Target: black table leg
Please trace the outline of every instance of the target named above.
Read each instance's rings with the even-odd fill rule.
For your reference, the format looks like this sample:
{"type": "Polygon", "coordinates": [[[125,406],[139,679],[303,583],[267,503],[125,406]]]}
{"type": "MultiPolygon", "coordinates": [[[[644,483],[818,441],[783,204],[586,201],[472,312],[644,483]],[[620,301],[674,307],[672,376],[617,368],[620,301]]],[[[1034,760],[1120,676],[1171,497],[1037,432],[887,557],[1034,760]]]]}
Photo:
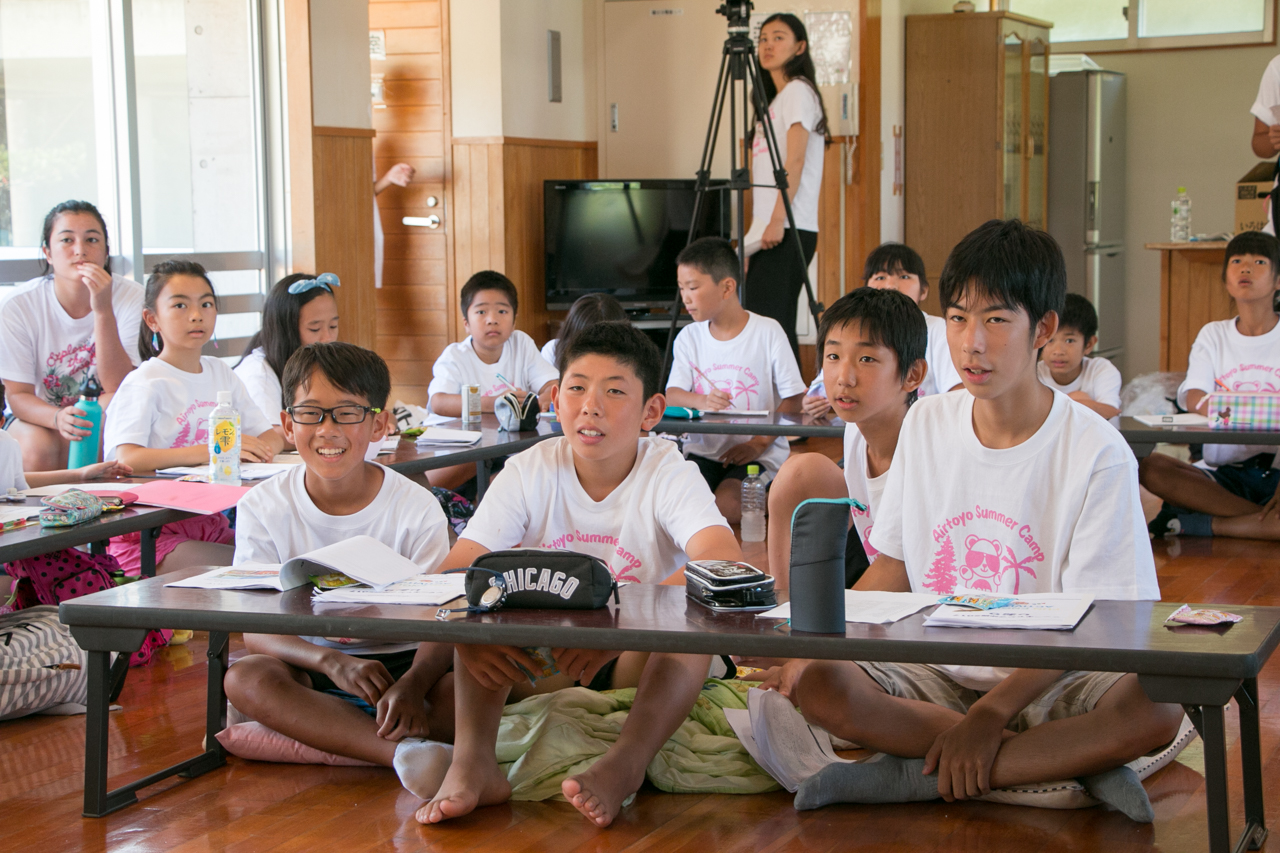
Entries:
{"type": "Polygon", "coordinates": [[[210,632],[207,655],[208,667],[205,752],[190,763],[179,775],[185,778],[193,778],[225,764],[225,752],[215,736],[226,727],[226,702],[223,681],[228,666],[229,636],[226,632],[210,632]]]}
{"type": "Polygon", "coordinates": [[[1268,831],[1265,825],[1259,715],[1256,679],[1245,680],[1235,695],[1239,717],[1243,786],[1245,810],[1245,828],[1242,841],[1247,841],[1248,849],[1260,849],[1267,837],[1268,831]]]}
{"type": "Polygon", "coordinates": [[[1154,450],[1156,445],[1153,443],[1141,443],[1129,442],[1129,445],[1136,458],[1142,459],[1150,455],[1154,450]]]}
{"type": "Polygon", "coordinates": [[[141,565],[140,572],[142,577],[154,577],[156,573],[156,541],[161,533],[162,527],[148,529],[140,532],[141,565]]]}
{"type": "Polygon", "coordinates": [[[1230,835],[1224,716],[1224,706],[1209,705],[1197,706],[1187,705],[1186,710],[1203,742],[1207,817],[1210,853],[1229,853],[1232,849],[1230,835]]]}
{"type": "Polygon", "coordinates": [[[487,489],[491,467],[491,460],[485,459],[476,462],[477,472],[476,504],[478,504],[487,489]]]}
{"type": "Polygon", "coordinates": [[[88,689],[86,723],[84,802],[83,815],[87,817],[101,817],[123,806],[137,801],[131,792],[125,801],[112,802],[107,790],[109,691],[109,651],[88,651],[88,689]]]}

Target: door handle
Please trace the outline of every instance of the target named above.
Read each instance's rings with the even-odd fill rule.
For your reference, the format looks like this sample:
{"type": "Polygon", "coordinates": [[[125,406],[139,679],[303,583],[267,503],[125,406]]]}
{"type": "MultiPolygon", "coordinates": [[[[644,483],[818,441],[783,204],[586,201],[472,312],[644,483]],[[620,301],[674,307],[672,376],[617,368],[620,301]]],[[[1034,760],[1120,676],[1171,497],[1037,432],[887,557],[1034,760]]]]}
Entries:
{"type": "Polygon", "coordinates": [[[439,228],[441,222],[440,218],[437,214],[432,214],[425,217],[406,216],[402,218],[402,224],[407,226],[422,227],[433,229],[439,228]]]}

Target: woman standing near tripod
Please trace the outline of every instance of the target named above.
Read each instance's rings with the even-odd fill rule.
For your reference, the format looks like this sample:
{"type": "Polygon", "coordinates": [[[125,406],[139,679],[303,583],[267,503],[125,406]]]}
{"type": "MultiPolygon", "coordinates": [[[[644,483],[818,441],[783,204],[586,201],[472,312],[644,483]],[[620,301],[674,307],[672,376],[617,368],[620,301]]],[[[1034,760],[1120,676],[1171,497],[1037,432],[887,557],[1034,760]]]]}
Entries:
{"type": "Polygon", "coordinates": [[[825,145],[828,141],[825,110],[817,88],[814,64],[808,49],[807,30],[795,15],[780,13],[769,16],[760,28],[758,51],[765,100],[769,103],[769,117],[777,139],[779,157],[788,175],[788,192],[804,257],[799,259],[782,198],[777,189],[762,124],[758,118],[751,138],[752,190],[752,224],[744,239],[750,258],[744,288],[744,306],[750,311],[776,319],[782,326],[798,361],[798,345],[795,332],[798,298],[803,285],[804,270],[812,259],[817,242],[819,193],[821,188],[825,145]]]}

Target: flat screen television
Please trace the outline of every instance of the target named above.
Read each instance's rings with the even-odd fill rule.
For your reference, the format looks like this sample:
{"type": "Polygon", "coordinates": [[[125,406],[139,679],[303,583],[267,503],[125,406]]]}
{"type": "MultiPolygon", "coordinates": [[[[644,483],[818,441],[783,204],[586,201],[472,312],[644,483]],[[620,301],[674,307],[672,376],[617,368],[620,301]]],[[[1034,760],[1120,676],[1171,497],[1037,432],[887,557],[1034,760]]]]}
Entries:
{"type": "MultiPolygon", "coordinates": [[[[695,199],[694,180],[559,181],[544,181],[545,265],[546,306],[551,310],[568,309],[575,300],[586,293],[605,292],[615,296],[628,310],[670,305],[677,294],[675,258],[687,243],[695,199]]],[[[730,208],[727,189],[708,191],[695,235],[730,237],[730,208]]]]}

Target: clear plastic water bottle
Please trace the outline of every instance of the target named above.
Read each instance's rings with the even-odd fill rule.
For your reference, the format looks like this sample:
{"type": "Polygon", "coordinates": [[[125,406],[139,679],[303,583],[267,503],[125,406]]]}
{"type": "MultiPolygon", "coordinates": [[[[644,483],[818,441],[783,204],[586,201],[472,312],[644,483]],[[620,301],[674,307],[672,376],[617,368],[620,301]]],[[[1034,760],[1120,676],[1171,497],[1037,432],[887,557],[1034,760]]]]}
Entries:
{"type": "Polygon", "coordinates": [[[760,475],[760,466],[752,463],[748,468],[748,477],[742,481],[741,504],[742,513],[741,524],[742,542],[764,542],[766,537],[766,486],[760,475]]]}
{"type": "Polygon", "coordinates": [[[209,414],[209,424],[210,483],[241,486],[240,456],[241,446],[241,417],[239,412],[232,404],[232,395],[230,391],[219,391],[217,395],[217,407],[209,414]]]}
{"type": "Polygon", "coordinates": [[[1186,242],[1190,236],[1191,201],[1187,193],[1186,187],[1178,187],[1178,194],[1171,204],[1171,242],[1186,242]]]}

